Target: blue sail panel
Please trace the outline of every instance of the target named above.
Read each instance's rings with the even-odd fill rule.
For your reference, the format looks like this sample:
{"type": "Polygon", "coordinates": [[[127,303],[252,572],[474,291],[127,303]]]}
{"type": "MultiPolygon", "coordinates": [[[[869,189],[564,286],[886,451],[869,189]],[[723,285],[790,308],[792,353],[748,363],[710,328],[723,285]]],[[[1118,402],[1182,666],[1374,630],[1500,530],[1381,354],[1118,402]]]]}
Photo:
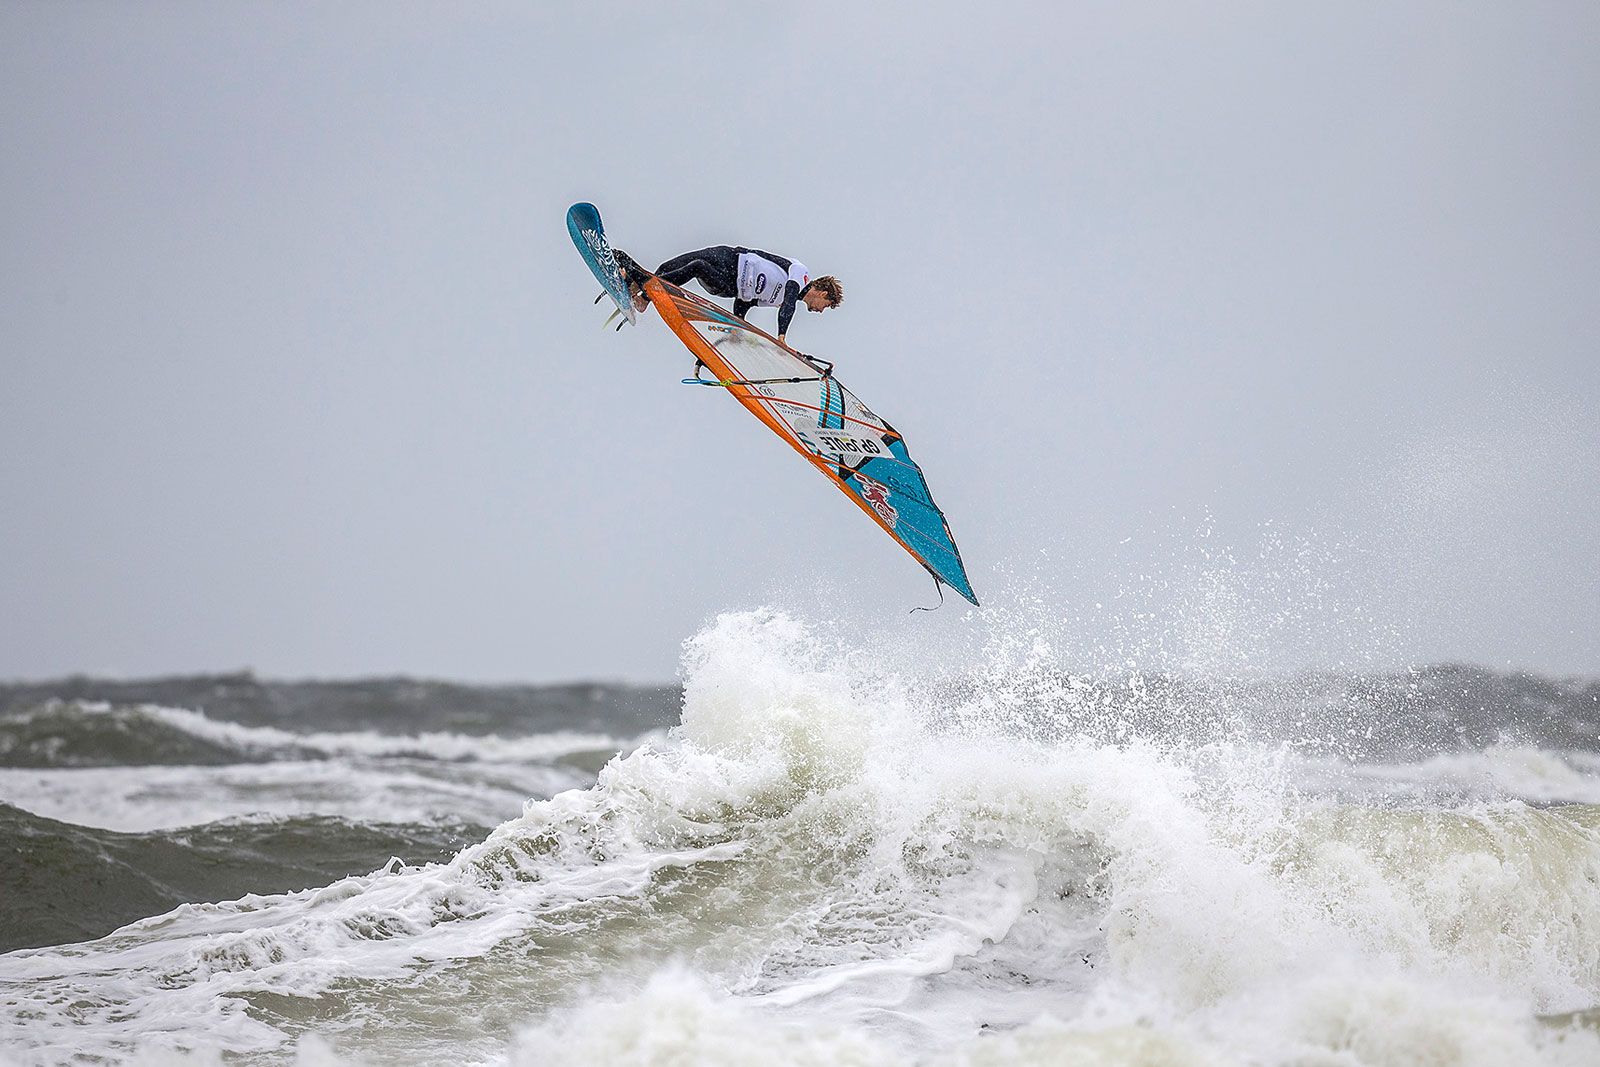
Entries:
{"type": "Polygon", "coordinates": [[[886,442],[893,458],[873,458],[865,460],[844,480],[846,487],[876,513],[890,529],[937,578],[975,605],[977,600],[966,574],[959,552],[944,515],[935,503],[919,465],[912,460],[902,440],[895,438],[886,442]]]}

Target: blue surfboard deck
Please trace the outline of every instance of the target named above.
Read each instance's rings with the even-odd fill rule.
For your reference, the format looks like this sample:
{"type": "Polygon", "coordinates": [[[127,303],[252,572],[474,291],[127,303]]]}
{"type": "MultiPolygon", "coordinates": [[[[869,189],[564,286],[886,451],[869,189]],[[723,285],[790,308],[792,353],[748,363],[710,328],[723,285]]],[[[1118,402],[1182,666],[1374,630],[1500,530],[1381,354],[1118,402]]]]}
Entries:
{"type": "Polygon", "coordinates": [[[572,205],[567,212],[567,226],[574,244],[595,277],[630,323],[637,324],[637,314],[629,295],[626,280],[606,237],[599,212],[593,204],[583,202],[572,205]]]}

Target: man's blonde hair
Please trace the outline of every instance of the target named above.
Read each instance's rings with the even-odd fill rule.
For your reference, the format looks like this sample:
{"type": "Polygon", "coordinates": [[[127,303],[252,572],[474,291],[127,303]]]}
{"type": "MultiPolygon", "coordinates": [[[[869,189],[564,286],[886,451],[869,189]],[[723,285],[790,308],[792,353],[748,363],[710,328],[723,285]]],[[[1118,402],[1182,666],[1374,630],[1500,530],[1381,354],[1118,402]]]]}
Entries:
{"type": "Polygon", "coordinates": [[[843,287],[836,277],[829,275],[813,279],[806,287],[823,293],[830,301],[830,307],[838,307],[843,301],[843,287]]]}

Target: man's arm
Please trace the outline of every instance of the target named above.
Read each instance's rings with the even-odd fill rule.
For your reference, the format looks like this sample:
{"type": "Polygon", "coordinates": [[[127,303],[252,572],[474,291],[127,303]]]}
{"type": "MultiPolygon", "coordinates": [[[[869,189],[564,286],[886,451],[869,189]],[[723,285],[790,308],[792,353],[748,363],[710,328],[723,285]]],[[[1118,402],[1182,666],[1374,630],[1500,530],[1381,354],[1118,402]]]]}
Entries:
{"type": "Polygon", "coordinates": [[[786,283],[784,299],[778,313],[778,340],[786,344],[785,338],[788,327],[794,315],[801,288],[795,281],[791,280],[786,283]]]}
{"type": "Polygon", "coordinates": [[[742,320],[746,319],[749,310],[754,306],[754,302],[750,301],[744,301],[735,296],[734,301],[734,312],[735,316],[742,320]]]}

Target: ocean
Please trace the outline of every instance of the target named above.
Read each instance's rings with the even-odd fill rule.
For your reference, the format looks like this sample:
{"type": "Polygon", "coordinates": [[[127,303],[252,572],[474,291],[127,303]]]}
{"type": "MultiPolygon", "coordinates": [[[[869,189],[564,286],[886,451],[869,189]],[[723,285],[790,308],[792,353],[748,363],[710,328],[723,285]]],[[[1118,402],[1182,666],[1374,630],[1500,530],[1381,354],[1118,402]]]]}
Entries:
{"type": "Polygon", "coordinates": [[[897,659],[777,610],[726,613],[685,643],[680,685],[469,686],[417,681],[271,682],[245,676],[0,685],[0,1063],[422,1064],[1297,1065],[1600,1065],[1600,682],[1450,665],[1383,671],[1169,673],[1069,669],[1037,649],[945,664],[897,659]]]}

